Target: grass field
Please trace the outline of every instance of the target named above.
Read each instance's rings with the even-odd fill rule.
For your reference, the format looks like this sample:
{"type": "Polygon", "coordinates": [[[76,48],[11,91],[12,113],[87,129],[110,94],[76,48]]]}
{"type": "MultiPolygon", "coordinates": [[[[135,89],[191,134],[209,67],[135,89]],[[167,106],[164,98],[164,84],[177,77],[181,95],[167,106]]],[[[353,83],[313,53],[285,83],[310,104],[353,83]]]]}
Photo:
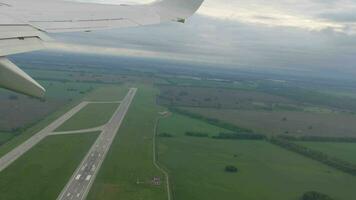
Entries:
{"type": "Polygon", "coordinates": [[[8,141],[14,137],[14,134],[13,133],[5,132],[0,132],[0,144],[3,144],[8,141]]]}
{"type": "Polygon", "coordinates": [[[62,125],[55,131],[65,131],[76,130],[92,128],[100,126],[105,124],[109,121],[113,114],[116,109],[118,108],[119,104],[115,103],[107,103],[103,104],[89,104],[71,118],[62,125]]]}
{"type": "Polygon", "coordinates": [[[152,145],[153,131],[156,118],[160,109],[155,104],[155,95],[159,92],[148,85],[140,85],[136,95],[126,116],[116,138],[115,138],[106,158],[88,196],[88,200],[98,199],[103,200],[114,199],[137,200],[141,199],[150,200],[166,200],[166,195],[164,177],[153,165],[152,145]],[[156,176],[161,178],[162,181],[160,186],[152,185],[151,180],[156,176]],[[138,180],[140,183],[136,184],[138,180]]]}
{"type": "Polygon", "coordinates": [[[298,200],[303,193],[310,190],[314,190],[325,193],[339,200],[348,200],[354,198],[356,194],[354,188],[356,184],[356,178],[294,153],[285,150],[264,141],[253,141],[243,140],[237,141],[190,137],[183,135],[187,131],[198,131],[214,133],[221,129],[180,115],[175,115],[161,121],[159,131],[174,134],[171,138],[159,137],[159,161],[169,170],[173,187],[175,200],[193,199],[198,200],[234,199],[255,200],[274,200],[279,199],[298,200]],[[234,165],[239,169],[238,173],[225,173],[224,169],[226,165],[234,165]]]}
{"type": "Polygon", "coordinates": [[[84,100],[93,101],[119,101],[123,99],[128,91],[128,86],[126,85],[117,85],[113,86],[107,85],[109,86],[101,87],[99,88],[88,95],[84,98],[84,100]]]}
{"type": "Polygon", "coordinates": [[[192,112],[197,113],[231,123],[243,127],[255,130],[257,132],[271,135],[272,134],[281,134],[308,135],[329,136],[333,136],[337,137],[344,136],[356,137],[356,115],[354,115],[343,113],[315,113],[307,112],[285,111],[267,111],[245,110],[221,109],[195,108],[184,108],[192,112]]]}
{"type": "Polygon", "coordinates": [[[327,142],[300,142],[300,144],[301,144],[312,149],[320,151],[325,153],[329,155],[340,159],[346,161],[350,162],[356,165],[356,143],[347,143],[327,142]]]}
{"type": "Polygon", "coordinates": [[[97,137],[99,133],[82,133],[84,134],[50,136],[46,138],[7,168],[0,173],[0,199],[13,200],[25,200],[32,199],[41,200],[56,199],[59,194],[97,137]]]}

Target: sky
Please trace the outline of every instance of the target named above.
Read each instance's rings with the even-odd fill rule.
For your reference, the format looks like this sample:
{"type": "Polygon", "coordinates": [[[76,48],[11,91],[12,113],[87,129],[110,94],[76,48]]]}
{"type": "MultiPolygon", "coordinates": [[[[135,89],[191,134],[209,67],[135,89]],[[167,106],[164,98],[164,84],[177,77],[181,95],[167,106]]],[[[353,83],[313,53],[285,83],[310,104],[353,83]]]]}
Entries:
{"type": "MultiPolygon", "coordinates": [[[[239,0],[205,0],[202,6],[194,16],[187,20],[186,24],[174,23],[167,23],[153,26],[97,31],[86,33],[72,33],[58,34],[51,36],[61,42],[48,45],[50,48],[76,52],[145,57],[152,57],[182,60],[190,62],[207,63],[219,67],[250,69],[265,71],[277,70],[292,73],[309,73],[320,74],[324,76],[336,76],[352,78],[356,76],[356,0],[239,0]]],[[[152,0],[79,0],[87,2],[117,4],[126,3],[148,3],[152,0]]]]}

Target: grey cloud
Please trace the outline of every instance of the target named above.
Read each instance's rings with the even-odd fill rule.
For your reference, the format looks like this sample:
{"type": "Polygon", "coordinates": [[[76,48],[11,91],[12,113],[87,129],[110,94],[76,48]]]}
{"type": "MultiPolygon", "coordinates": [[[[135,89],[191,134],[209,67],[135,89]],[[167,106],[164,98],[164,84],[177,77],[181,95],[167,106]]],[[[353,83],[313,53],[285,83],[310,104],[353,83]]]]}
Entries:
{"type": "Polygon", "coordinates": [[[319,15],[320,18],[330,20],[336,22],[349,23],[349,22],[353,23],[356,22],[356,10],[352,11],[344,12],[326,12],[319,15]]]}
{"type": "Polygon", "coordinates": [[[170,23],[158,26],[153,26],[86,33],[69,33],[54,36],[61,41],[92,45],[97,46],[104,46],[142,50],[165,54],[166,53],[178,60],[180,56],[188,57],[197,62],[208,62],[217,67],[224,67],[243,68],[261,70],[274,70],[291,71],[305,73],[305,72],[318,74],[322,73],[352,77],[356,76],[356,36],[344,34],[336,32],[331,29],[326,29],[322,31],[309,31],[297,28],[260,26],[255,24],[247,24],[234,21],[216,19],[197,15],[189,20],[186,24],[176,24],[170,23]]]}

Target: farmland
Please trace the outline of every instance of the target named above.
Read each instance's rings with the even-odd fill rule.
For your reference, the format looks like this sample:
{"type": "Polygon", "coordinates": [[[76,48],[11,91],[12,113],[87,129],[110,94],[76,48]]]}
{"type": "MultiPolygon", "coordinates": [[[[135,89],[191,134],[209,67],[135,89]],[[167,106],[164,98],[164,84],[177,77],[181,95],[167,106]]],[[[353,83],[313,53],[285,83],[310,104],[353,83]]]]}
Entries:
{"type": "Polygon", "coordinates": [[[296,102],[285,98],[267,94],[253,91],[245,90],[236,90],[220,88],[210,88],[192,87],[170,86],[160,86],[161,93],[160,94],[158,100],[159,103],[166,106],[177,106],[200,107],[235,109],[252,109],[256,108],[265,109],[272,108],[280,106],[287,106],[289,105],[295,107],[296,102]]]}
{"type": "Polygon", "coordinates": [[[313,99],[313,101],[304,101],[294,98],[288,96],[287,90],[285,90],[287,94],[282,95],[278,95],[255,89],[236,89],[176,86],[174,85],[164,85],[159,87],[161,91],[157,101],[161,105],[181,109],[210,118],[229,123],[261,133],[268,135],[288,134],[297,135],[306,135],[333,136],[338,137],[343,136],[356,137],[356,126],[354,122],[356,117],[352,110],[348,110],[340,109],[335,103],[335,107],[326,106],[324,102],[320,100],[320,104],[316,104],[316,99],[320,98],[318,92],[315,98],[311,96],[305,99],[313,99]]]}
{"type": "Polygon", "coordinates": [[[316,113],[308,112],[286,111],[258,111],[254,110],[250,111],[242,110],[198,108],[183,108],[186,110],[206,116],[214,118],[234,124],[252,129],[258,132],[270,135],[282,134],[305,135],[334,136],[338,137],[345,136],[356,137],[356,124],[354,123],[356,119],[356,115],[341,113],[316,113]]]}
{"type": "Polygon", "coordinates": [[[82,98],[86,94],[90,92],[99,86],[99,84],[89,83],[64,82],[50,81],[41,81],[41,84],[48,90],[44,99],[40,100],[28,97],[23,95],[17,94],[12,93],[8,91],[1,90],[0,95],[0,99],[1,105],[0,112],[3,116],[0,120],[0,130],[15,130],[19,128],[25,127],[33,124],[66,105],[76,100],[82,98]],[[18,113],[23,113],[19,116],[18,113]]]}
{"type": "Polygon", "coordinates": [[[178,115],[174,115],[161,121],[159,131],[173,134],[170,138],[162,137],[159,138],[159,160],[166,167],[170,173],[173,187],[174,199],[246,199],[251,200],[256,199],[299,199],[304,192],[311,190],[316,190],[329,195],[337,199],[349,199],[356,195],[353,188],[356,183],[356,178],[325,166],[317,162],[275,146],[264,141],[234,140],[215,140],[208,138],[198,138],[190,137],[183,135],[187,131],[195,131],[206,132],[212,134],[221,131],[221,129],[190,118],[178,115]],[[225,165],[235,165],[238,169],[237,174],[231,174],[224,172],[225,165]]]}
{"type": "Polygon", "coordinates": [[[324,153],[342,160],[356,164],[356,155],[355,157],[356,151],[356,143],[348,143],[328,142],[300,142],[302,145],[310,148],[314,150],[317,150],[324,153]]]}
{"type": "MultiPolygon", "coordinates": [[[[156,121],[159,117],[156,148],[159,164],[168,172],[173,200],[227,199],[266,200],[284,199],[297,200],[306,192],[313,191],[324,193],[337,200],[349,200],[356,196],[354,189],[356,185],[355,177],[305,156],[285,149],[271,143],[271,139],[279,135],[307,136],[356,137],[356,121],[354,96],[349,88],[344,91],[336,87],[331,91],[312,82],[295,81],[245,76],[245,73],[233,78],[230,74],[223,77],[213,77],[211,72],[190,73],[163,67],[141,67],[147,62],[142,60],[131,63],[123,58],[120,62],[109,59],[86,58],[70,56],[65,61],[60,54],[34,62],[30,56],[24,61],[20,59],[19,63],[28,64],[26,70],[48,89],[45,100],[35,99],[5,91],[0,91],[0,102],[4,105],[0,110],[0,155],[3,155],[43,128],[81,101],[92,102],[63,124],[57,131],[64,131],[91,128],[103,125],[108,121],[130,87],[137,87],[138,91],[86,199],[94,200],[125,199],[129,200],[146,199],[162,200],[167,199],[166,180],[164,175],[153,163],[153,143],[156,121]],[[178,110],[182,110],[202,117],[179,114],[178,110]]],[[[75,135],[49,136],[0,174],[0,199],[55,199],[76,167],[95,139],[98,133],[86,133],[75,135]]],[[[355,143],[315,142],[291,141],[348,162],[355,163],[355,143]]]]}

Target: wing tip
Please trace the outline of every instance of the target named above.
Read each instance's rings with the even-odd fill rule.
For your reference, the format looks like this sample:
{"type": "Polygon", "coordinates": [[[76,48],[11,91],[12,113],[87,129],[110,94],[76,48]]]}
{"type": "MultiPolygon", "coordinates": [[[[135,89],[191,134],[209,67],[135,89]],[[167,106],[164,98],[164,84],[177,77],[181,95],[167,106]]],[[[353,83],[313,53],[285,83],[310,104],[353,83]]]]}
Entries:
{"type": "Polygon", "coordinates": [[[38,83],[28,75],[9,60],[8,59],[4,57],[0,57],[0,86],[7,89],[20,93],[31,96],[39,98],[43,98],[46,91],[45,88],[38,83]]]}
{"type": "Polygon", "coordinates": [[[166,19],[174,20],[176,21],[180,19],[185,19],[193,15],[200,8],[204,1],[205,0],[162,0],[154,2],[154,7],[156,7],[158,12],[161,17],[161,18],[166,19]]]}

